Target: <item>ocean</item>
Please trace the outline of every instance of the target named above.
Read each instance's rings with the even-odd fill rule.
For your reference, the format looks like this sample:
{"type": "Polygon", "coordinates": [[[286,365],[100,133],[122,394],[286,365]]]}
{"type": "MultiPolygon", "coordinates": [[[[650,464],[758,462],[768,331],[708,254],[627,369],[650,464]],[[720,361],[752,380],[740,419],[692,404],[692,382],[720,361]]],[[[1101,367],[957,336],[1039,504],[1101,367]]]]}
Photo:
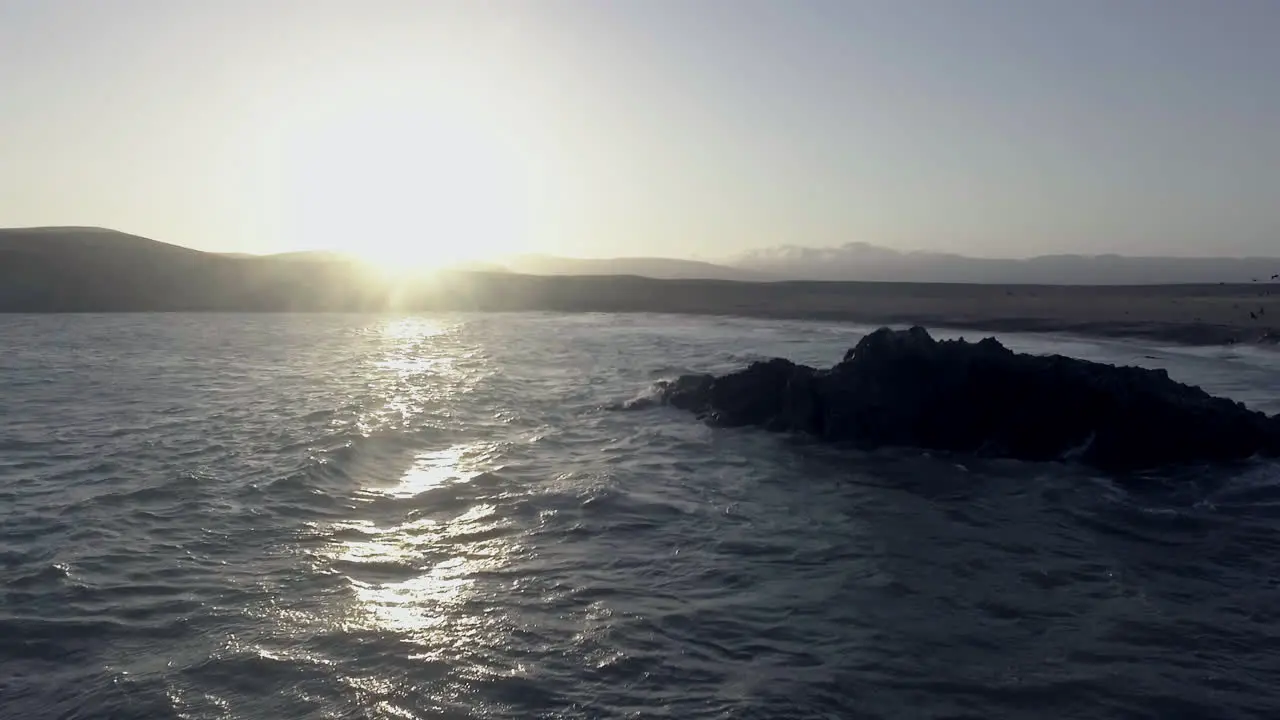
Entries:
{"type": "MultiPolygon", "coordinates": [[[[953,718],[1280,718],[1280,466],[1267,462],[1113,478],[1076,466],[933,456],[909,449],[857,453],[754,430],[715,430],[670,407],[629,409],[660,380],[691,371],[722,371],[775,355],[826,367],[872,328],[812,323],[646,315],[407,315],[0,315],[0,718],[953,718]]],[[[1171,376],[1270,412],[1280,411],[1280,353],[1258,348],[1173,348],[1134,342],[1000,335],[1013,349],[1167,368],[1171,376]]]]}

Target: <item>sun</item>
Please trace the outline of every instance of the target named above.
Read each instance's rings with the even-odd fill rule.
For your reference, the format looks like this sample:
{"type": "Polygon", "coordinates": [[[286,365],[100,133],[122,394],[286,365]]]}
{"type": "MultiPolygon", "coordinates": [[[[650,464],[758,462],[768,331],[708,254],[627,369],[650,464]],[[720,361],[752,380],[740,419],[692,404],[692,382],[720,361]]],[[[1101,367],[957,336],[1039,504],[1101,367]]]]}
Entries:
{"type": "Polygon", "coordinates": [[[490,123],[388,111],[363,113],[325,124],[312,131],[293,149],[292,212],[295,241],[305,246],[344,253],[369,261],[389,272],[414,272],[490,260],[520,251],[526,243],[519,156],[507,135],[493,131],[490,123]]]}

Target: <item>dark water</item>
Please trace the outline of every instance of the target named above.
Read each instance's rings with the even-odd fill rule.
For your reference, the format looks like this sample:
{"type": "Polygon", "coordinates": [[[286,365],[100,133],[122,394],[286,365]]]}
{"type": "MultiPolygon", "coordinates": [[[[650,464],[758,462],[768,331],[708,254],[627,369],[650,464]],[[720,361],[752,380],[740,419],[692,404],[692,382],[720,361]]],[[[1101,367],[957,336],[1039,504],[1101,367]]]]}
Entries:
{"type": "MultiPolygon", "coordinates": [[[[154,315],[0,317],[0,718],[1004,718],[1280,718],[1280,471],[1266,464],[1141,479],[1124,487],[1073,466],[961,461],[905,451],[851,455],[753,431],[713,431],[668,408],[623,413],[609,409],[679,371],[728,369],[767,354],[829,365],[857,340],[859,329],[803,324],[658,317],[517,315],[420,317],[154,315]]],[[[1257,350],[1170,350],[1130,344],[1013,338],[1015,347],[1164,366],[1172,375],[1274,412],[1280,399],[1280,356],[1257,350]]]]}

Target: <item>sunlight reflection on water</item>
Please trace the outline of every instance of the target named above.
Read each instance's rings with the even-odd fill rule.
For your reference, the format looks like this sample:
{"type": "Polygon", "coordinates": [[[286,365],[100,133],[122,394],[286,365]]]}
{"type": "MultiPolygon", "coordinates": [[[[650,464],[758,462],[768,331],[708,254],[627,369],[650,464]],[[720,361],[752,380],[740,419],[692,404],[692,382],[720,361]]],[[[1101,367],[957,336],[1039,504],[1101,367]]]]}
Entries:
{"type": "MultiPolygon", "coordinates": [[[[457,315],[432,317],[230,316],[0,318],[7,432],[0,445],[6,518],[0,564],[0,694],[3,717],[261,718],[912,717],[1037,717],[1037,705],[1070,717],[1132,717],[1141,707],[1178,717],[1275,717],[1275,607],[1277,484],[1274,464],[1158,479],[1132,490],[1067,464],[965,463],[908,452],[861,453],[748,431],[714,430],[671,408],[607,411],[677,373],[730,370],[774,354],[829,367],[868,329],[853,326],[660,316],[457,315]]],[[[1150,344],[1001,334],[1010,348],[1167,368],[1171,376],[1279,412],[1280,358],[1273,350],[1161,348],[1150,344]]]]}
{"type": "MultiPolygon", "coordinates": [[[[467,614],[458,608],[471,598],[476,575],[502,566],[511,549],[505,540],[490,536],[506,524],[498,519],[494,505],[450,506],[446,487],[469,482],[491,470],[500,443],[472,442],[418,450],[401,473],[359,477],[357,517],[332,525],[340,538],[320,553],[322,563],[345,579],[350,592],[350,604],[338,610],[343,624],[380,632],[391,632],[422,647],[421,659],[457,658],[487,630],[483,624],[465,628],[467,614]],[[379,516],[376,520],[365,519],[371,512],[379,516]]],[[[447,417],[489,372],[487,356],[459,339],[456,325],[423,317],[387,321],[382,327],[383,351],[369,366],[369,386],[378,388],[380,407],[362,419],[361,430],[367,436],[386,427],[411,424],[433,415],[447,417]]]]}
{"type": "Polygon", "coordinates": [[[466,481],[480,474],[480,469],[466,467],[465,455],[471,446],[463,444],[442,450],[426,452],[417,456],[412,465],[403,475],[394,487],[386,488],[365,488],[365,492],[375,493],[396,498],[411,498],[450,482],[466,481]]]}

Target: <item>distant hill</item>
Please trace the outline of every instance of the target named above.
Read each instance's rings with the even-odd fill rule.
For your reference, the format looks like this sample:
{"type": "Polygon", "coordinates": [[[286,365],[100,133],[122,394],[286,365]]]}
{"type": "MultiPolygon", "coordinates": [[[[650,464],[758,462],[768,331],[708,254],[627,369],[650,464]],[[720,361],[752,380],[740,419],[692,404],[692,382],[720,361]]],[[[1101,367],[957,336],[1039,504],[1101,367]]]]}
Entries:
{"type": "MultiPolygon", "coordinates": [[[[457,271],[557,276],[636,276],[660,279],[697,279],[753,282],[799,280],[1053,285],[1142,285],[1271,282],[1280,269],[1280,258],[1262,257],[1240,258],[1216,257],[1183,258],[1110,255],[1046,255],[1026,259],[982,258],[939,252],[903,252],[866,243],[851,243],[836,247],[783,246],[750,252],[720,263],[656,257],[570,258],[539,254],[518,255],[491,262],[465,262],[448,269],[457,271]]],[[[109,252],[112,262],[133,258],[135,262],[157,260],[184,265],[213,262],[212,258],[237,262],[278,264],[283,261],[342,266],[361,265],[359,258],[333,251],[304,251],[265,255],[207,253],[101,228],[85,227],[47,227],[43,228],[0,229],[0,253],[20,251],[29,255],[36,246],[48,258],[64,253],[90,258],[109,252]]]]}
{"type": "Polygon", "coordinates": [[[359,259],[354,256],[340,252],[323,250],[307,250],[256,256],[263,259],[310,262],[342,262],[346,263],[359,262],[359,259]]]}
{"type": "Polygon", "coordinates": [[[52,255],[64,253],[104,253],[133,256],[141,253],[152,257],[183,258],[194,258],[206,254],[196,250],[104,228],[67,226],[67,227],[0,228],[0,252],[22,252],[52,255]]]}
{"type": "MultiPolygon", "coordinates": [[[[358,256],[336,251],[322,250],[305,250],[280,253],[266,254],[236,253],[216,253],[220,256],[237,259],[283,261],[287,262],[322,263],[336,262],[343,263],[364,263],[358,256]]],[[[484,262],[461,262],[442,269],[477,272],[509,272],[508,268],[498,263],[484,262]]]]}
{"type": "Polygon", "coordinates": [[[997,284],[801,281],[749,282],[721,279],[653,279],[637,275],[680,267],[706,271],[706,264],[670,264],[639,259],[580,264],[581,270],[626,272],[621,275],[546,275],[458,270],[394,276],[340,255],[242,257],[203,252],[98,228],[0,229],[0,312],[302,312],[521,311],[707,314],[870,323],[910,324],[1004,331],[1058,331],[1159,338],[1166,341],[1204,343],[1280,339],[1280,331],[1269,323],[1280,316],[1280,296],[1269,283],[1127,286],[1001,285],[997,284]]]}
{"type": "Polygon", "coordinates": [[[821,248],[786,246],[746,253],[730,263],[732,267],[792,279],[848,281],[928,282],[1006,284],[1106,285],[1206,283],[1220,282],[1237,283],[1271,280],[1271,275],[1280,272],[1280,258],[1253,257],[1249,258],[1204,257],[1196,258],[1124,256],[1115,254],[1093,256],[1064,254],[1018,259],[979,258],[947,253],[925,252],[902,252],[865,243],[850,243],[839,247],[821,248]]]}
{"type": "Polygon", "coordinates": [[[546,255],[529,254],[503,259],[502,264],[512,272],[537,275],[630,275],[663,279],[755,280],[775,279],[767,273],[749,269],[738,268],[699,261],[649,257],[635,257],[592,259],[569,258],[546,255]]]}
{"type": "Polygon", "coordinates": [[[314,262],[328,262],[332,261],[347,262],[357,262],[358,258],[347,254],[334,251],[320,250],[304,250],[279,253],[259,254],[238,252],[226,253],[213,253],[222,257],[237,259],[269,259],[291,261],[314,262]]]}
{"type": "MultiPolygon", "coordinates": [[[[1270,283],[1272,274],[1280,272],[1280,259],[1203,259],[1051,256],[1020,260],[994,260],[933,253],[904,253],[862,244],[829,249],[789,248],[747,255],[734,266],[659,258],[632,258],[587,260],[524,255],[499,264],[475,263],[421,277],[391,277],[350,257],[332,252],[307,252],[268,256],[240,256],[205,252],[101,228],[63,227],[0,230],[0,311],[271,310],[494,309],[618,309],[615,289],[625,287],[661,294],[674,292],[671,285],[621,284],[620,277],[645,277],[692,283],[686,306],[717,307],[742,293],[764,298],[770,285],[791,285],[790,294],[803,287],[808,296],[844,296],[853,291],[843,284],[826,288],[797,281],[761,284],[754,280],[882,281],[932,283],[1127,285],[1191,283],[1270,283]],[[575,286],[593,297],[573,296],[575,286]]],[[[671,298],[626,297],[625,308],[661,310],[671,298]]],[[[746,307],[740,298],[733,307],[746,307]]]]}
{"type": "Polygon", "coordinates": [[[65,227],[47,228],[0,229],[0,311],[37,312],[71,311],[88,312],[127,311],[345,309],[379,308],[385,305],[385,292],[374,283],[371,271],[351,261],[288,262],[268,257],[240,257],[205,252],[101,228],[65,227]]]}

